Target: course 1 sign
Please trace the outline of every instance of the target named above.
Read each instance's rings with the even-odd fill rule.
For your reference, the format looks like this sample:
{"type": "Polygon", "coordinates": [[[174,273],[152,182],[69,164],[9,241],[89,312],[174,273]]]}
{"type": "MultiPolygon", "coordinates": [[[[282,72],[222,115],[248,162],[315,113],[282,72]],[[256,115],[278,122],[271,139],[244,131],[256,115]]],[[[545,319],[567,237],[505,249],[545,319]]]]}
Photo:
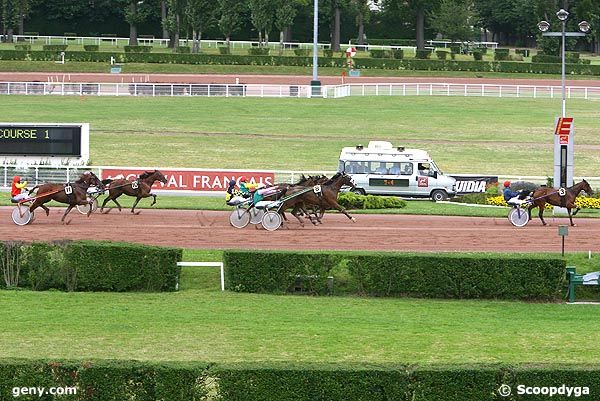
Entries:
{"type": "MultiPolygon", "coordinates": [[[[158,169],[164,174],[167,179],[166,185],[158,181],[153,185],[153,189],[180,191],[198,191],[221,192],[226,191],[230,180],[238,181],[243,175],[252,183],[261,183],[265,185],[270,185],[274,184],[274,173],[266,172],[241,171],[197,170],[190,169],[180,170],[172,169],[168,170],[158,169]]],[[[142,173],[151,169],[130,169],[109,168],[101,170],[101,179],[123,177],[129,180],[134,180],[142,173]]]]}
{"type": "Polygon", "coordinates": [[[452,175],[450,176],[456,179],[456,188],[457,194],[480,193],[484,193],[488,187],[498,185],[498,176],[465,175],[452,175]]]}
{"type": "Polygon", "coordinates": [[[17,160],[18,164],[39,164],[47,161],[51,164],[67,164],[71,161],[75,161],[79,164],[84,164],[89,158],[89,124],[42,124],[20,123],[0,123],[0,156],[4,156],[5,161],[17,160]]]}

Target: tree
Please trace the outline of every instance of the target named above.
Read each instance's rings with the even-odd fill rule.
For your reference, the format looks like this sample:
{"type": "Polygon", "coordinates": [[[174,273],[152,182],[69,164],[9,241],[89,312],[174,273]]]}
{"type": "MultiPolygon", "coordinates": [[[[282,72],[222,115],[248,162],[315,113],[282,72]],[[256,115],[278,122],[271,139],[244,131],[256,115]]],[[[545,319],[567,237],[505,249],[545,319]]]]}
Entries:
{"type": "Polygon", "coordinates": [[[275,15],[275,24],[276,28],[280,31],[280,49],[279,54],[281,55],[283,51],[284,47],[285,30],[288,29],[292,25],[297,13],[297,9],[296,8],[299,3],[286,0],[276,0],[275,3],[276,10],[275,15]]]}
{"type": "Polygon", "coordinates": [[[193,42],[192,49],[192,53],[198,53],[200,47],[200,43],[203,31],[215,23],[216,3],[212,0],[188,0],[184,10],[185,18],[187,23],[192,30],[192,38],[193,42]]]}
{"type": "Polygon", "coordinates": [[[364,39],[365,35],[364,30],[364,24],[369,22],[371,12],[369,6],[369,0],[351,0],[350,3],[351,8],[356,15],[356,24],[358,28],[357,42],[360,46],[364,44],[364,39]]]}
{"type": "Polygon", "coordinates": [[[464,41],[472,39],[473,34],[472,25],[472,13],[466,0],[442,0],[439,10],[431,16],[431,26],[445,37],[455,41],[464,41]]]}
{"type": "Polygon", "coordinates": [[[416,40],[418,49],[424,49],[425,45],[425,29],[426,15],[429,13],[433,13],[438,8],[439,4],[439,0],[407,0],[407,4],[410,9],[414,12],[416,20],[416,40]]]}
{"type": "Polygon", "coordinates": [[[24,31],[24,19],[30,14],[32,5],[30,0],[0,0],[1,7],[2,33],[6,35],[9,42],[13,41],[14,30],[17,29],[18,35],[23,35],[24,31]]]}
{"type": "Polygon", "coordinates": [[[265,34],[265,41],[268,46],[268,33],[273,23],[275,11],[272,6],[272,0],[249,0],[248,4],[250,11],[250,15],[251,21],[255,28],[257,29],[259,37],[259,45],[263,46],[262,33],[264,30],[265,34]]]}
{"type": "Polygon", "coordinates": [[[591,29],[586,35],[586,39],[591,42],[592,51],[600,55],[600,2],[596,0],[580,0],[575,9],[577,17],[576,21],[585,20],[590,23],[591,29]]]}
{"type": "Polygon", "coordinates": [[[218,23],[219,28],[226,38],[226,44],[228,48],[230,44],[231,35],[239,30],[242,22],[246,4],[244,0],[218,0],[219,4],[220,17],[218,23]]]}
{"type": "Polygon", "coordinates": [[[180,33],[181,27],[181,17],[184,11],[186,4],[186,0],[167,0],[167,17],[165,21],[166,27],[170,34],[171,41],[169,46],[173,48],[173,51],[177,51],[179,44],[180,33]]]}
{"type": "Polygon", "coordinates": [[[138,46],[138,38],[137,27],[140,23],[144,22],[150,13],[150,9],[144,2],[144,0],[127,0],[127,3],[125,11],[125,18],[126,22],[130,25],[129,44],[131,46],[138,46]]]}

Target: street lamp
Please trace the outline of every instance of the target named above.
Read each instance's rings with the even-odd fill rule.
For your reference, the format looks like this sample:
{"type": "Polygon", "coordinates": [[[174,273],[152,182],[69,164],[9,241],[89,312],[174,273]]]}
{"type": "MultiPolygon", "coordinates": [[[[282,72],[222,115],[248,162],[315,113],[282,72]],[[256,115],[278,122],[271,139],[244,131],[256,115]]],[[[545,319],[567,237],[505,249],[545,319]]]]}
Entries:
{"type": "Polygon", "coordinates": [[[566,117],[565,68],[565,52],[566,36],[572,37],[585,36],[590,28],[589,23],[585,21],[581,21],[578,25],[580,32],[565,32],[566,22],[569,16],[569,12],[561,8],[556,14],[557,18],[561,21],[561,32],[549,32],[550,24],[549,22],[543,20],[538,23],[538,29],[542,32],[542,36],[562,36],[561,57],[561,75],[562,97],[562,117],[566,117]]]}
{"type": "Polygon", "coordinates": [[[557,120],[554,138],[554,186],[560,188],[565,188],[572,184],[573,170],[573,135],[574,131],[572,122],[573,118],[566,118],[566,99],[565,76],[565,53],[566,37],[578,37],[585,36],[590,28],[589,23],[585,21],[581,21],[578,25],[580,32],[566,32],[566,22],[569,16],[569,12],[561,8],[555,15],[561,23],[561,32],[550,32],[550,23],[546,21],[540,21],[537,25],[543,36],[562,37],[561,58],[561,75],[562,97],[562,118],[557,120]]]}
{"type": "Polygon", "coordinates": [[[320,89],[321,84],[318,78],[317,72],[318,64],[318,0],[314,0],[313,30],[313,67],[312,71],[311,92],[311,96],[318,96],[320,93],[321,87],[320,89]]]}

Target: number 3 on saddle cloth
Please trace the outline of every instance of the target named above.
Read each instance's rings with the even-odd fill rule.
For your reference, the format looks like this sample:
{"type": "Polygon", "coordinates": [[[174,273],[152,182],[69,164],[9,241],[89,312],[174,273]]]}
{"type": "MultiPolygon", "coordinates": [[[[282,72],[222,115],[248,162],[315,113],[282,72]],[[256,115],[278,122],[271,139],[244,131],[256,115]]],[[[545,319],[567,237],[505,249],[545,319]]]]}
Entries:
{"type": "Polygon", "coordinates": [[[279,186],[275,186],[271,187],[258,189],[253,193],[253,203],[256,204],[261,201],[266,197],[276,194],[279,190],[279,186]]]}

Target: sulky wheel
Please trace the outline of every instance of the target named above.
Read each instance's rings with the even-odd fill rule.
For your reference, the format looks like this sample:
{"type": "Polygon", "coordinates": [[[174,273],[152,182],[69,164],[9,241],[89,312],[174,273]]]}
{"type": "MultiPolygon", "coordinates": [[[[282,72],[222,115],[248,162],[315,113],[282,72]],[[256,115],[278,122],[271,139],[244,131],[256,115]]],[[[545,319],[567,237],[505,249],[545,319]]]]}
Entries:
{"type": "MultiPolygon", "coordinates": [[[[76,207],[79,212],[80,213],[85,215],[88,213],[89,209],[89,205],[77,205],[76,207]]],[[[98,207],[98,204],[97,199],[93,199],[91,203],[92,209],[91,211],[92,213],[96,211],[98,207]]]]}
{"type": "Polygon", "coordinates": [[[27,208],[21,208],[17,207],[13,209],[11,216],[13,221],[16,225],[23,226],[29,224],[33,219],[33,213],[27,208]]]}
{"type": "Polygon", "coordinates": [[[265,213],[264,209],[258,209],[254,207],[252,208],[251,208],[249,212],[251,216],[250,223],[254,225],[260,224],[265,213]]]}
{"type": "Polygon", "coordinates": [[[262,225],[266,230],[271,231],[277,230],[281,225],[282,223],[282,218],[280,214],[274,211],[269,211],[264,214],[264,215],[262,219],[262,225]]]}
{"type": "Polygon", "coordinates": [[[528,211],[518,207],[516,207],[511,209],[508,216],[509,220],[514,226],[519,227],[523,227],[528,223],[529,219],[528,211]]]}
{"type": "Polygon", "coordinates": [[[231,214],[229,220],[231,225],[236,228],[243,228],[249,224],[250,220],[250,214],[248,210],[243,208],[236,208],[231,214]]]}

